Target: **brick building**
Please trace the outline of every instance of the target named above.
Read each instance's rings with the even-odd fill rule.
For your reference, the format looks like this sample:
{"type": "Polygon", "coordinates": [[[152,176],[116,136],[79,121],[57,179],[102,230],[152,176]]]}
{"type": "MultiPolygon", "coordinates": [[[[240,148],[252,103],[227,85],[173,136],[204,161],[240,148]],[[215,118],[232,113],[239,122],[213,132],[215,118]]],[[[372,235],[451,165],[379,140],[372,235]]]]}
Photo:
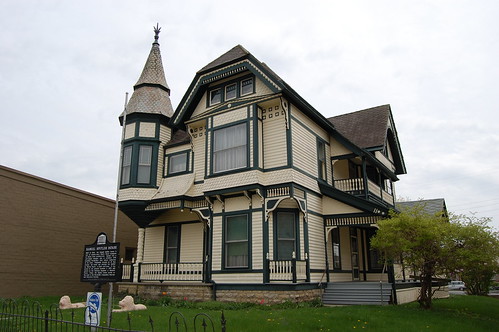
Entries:
{"type": "MultiPolygon", "coordinates": [[[[0,298],[27,296],[64,295],[82,295],[93,289],[92,285],[80,282],[81,265],[84,245],[94,243],[98,232],[106,232],[111,240],[113,227],[115,201],[28,174],[0,165],[0,265],[0,298]]],[[[130,219],[120,212],[118,222],[117,241],[121,243],[121,257],[131,258],[134,254],[137,235],[136,226],[130,219]]]]}

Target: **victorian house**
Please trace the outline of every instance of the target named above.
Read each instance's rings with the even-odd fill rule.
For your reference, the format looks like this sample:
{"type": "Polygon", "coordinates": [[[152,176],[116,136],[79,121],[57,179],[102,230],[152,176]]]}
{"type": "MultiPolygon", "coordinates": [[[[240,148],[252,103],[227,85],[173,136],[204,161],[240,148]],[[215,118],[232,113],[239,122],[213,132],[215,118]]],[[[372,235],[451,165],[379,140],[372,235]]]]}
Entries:
{"type": "Polygon", "coordinates": [[[315,109],[265,64],[239,44],[198,71],[178,106],[173,109],[161,59],[158,28],[149,56],[120,121],[124,128],[122,168],[118,207],[138,225],[138,249],[135,264],[124,266],[124,281],[119,290],[156,296],[163,294],[178,296],[180,286],[185,295],[197,288],[204,297],[230,301],[254,301],[308,300],[320,296],[327,285],[343,282],[358,287],[371,281],[379,288],[380,281],[388,282],[389,274],[379,262],[378,253],[369,246],[370,237],[375,233],[377,221],[387,216],[389,210],[395,207],[395,183],[406,170],[390,106],[386,105],[328,118],[315,109]]]}

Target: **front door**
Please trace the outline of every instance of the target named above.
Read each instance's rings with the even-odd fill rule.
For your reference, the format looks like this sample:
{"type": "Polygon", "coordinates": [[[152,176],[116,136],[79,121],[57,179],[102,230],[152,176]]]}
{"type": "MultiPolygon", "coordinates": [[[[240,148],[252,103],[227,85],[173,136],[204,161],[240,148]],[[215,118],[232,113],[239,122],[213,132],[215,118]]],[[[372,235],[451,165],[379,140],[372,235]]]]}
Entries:
{"type": "Polygon", "coordinates": [[[350,234],[351,254],[352,276],[352,280],[356,281],[360,280],[359,267],[359,254],[358,250],[359,244],[358,246],[357,228],[351,227],[350,230],[350,234]]]}

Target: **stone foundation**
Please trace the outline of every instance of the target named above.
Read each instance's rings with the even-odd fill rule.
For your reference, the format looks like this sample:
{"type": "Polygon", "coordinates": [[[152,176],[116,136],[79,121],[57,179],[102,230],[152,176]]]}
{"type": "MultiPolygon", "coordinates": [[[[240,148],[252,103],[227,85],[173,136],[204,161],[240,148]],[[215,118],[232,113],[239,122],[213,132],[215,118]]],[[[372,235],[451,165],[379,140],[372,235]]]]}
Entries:
{"type": "Polygon", "coordinates": [[[197,302],[213,300],[212,284],[175,284],[153,283],[118,283],[118,293],[124,293],[132,295],[138,295],[141,297],[156,300],[166,296],[176,300],[184,300],[197,302]]]}
{"type": "Polygon", "coordinates": [[[202,301],[211,301],[215,299],[222,302],[242,302],[262,304],[276,304],[286,302],[304,302],[316,300],[321,297],[321,290],[316,288],[306,289],[291,289],[287,288],[277,289],[270,289],[260,286],[255,289],[230,289],[226,286],[216,290],[214,295],[214,285],[210,284],[178,283],[180,284],[150,283],[118,283],[118,293],[124,293],[150,299],[159,299],[166,296],[176,300],[184,300],[197,302],[202,301]]]}

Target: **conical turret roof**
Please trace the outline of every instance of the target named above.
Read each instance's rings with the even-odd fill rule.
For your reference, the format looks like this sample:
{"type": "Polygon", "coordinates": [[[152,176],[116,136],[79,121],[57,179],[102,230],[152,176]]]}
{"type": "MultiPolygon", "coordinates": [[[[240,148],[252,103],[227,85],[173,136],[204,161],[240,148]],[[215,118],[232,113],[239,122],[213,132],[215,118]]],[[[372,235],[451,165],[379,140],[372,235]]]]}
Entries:
{"type": "Polygon", "coordinates": [[[161,114],[171,118],[174,112],[170,98],[170,90],[167,84],[163,67],[159,44],[158,43],[160,28],[155,26],[155,41],[153,42],[151,50],[140,77],[134,87],[134,91],[127,106],[127,114],[136,113],[161,114]]]}

